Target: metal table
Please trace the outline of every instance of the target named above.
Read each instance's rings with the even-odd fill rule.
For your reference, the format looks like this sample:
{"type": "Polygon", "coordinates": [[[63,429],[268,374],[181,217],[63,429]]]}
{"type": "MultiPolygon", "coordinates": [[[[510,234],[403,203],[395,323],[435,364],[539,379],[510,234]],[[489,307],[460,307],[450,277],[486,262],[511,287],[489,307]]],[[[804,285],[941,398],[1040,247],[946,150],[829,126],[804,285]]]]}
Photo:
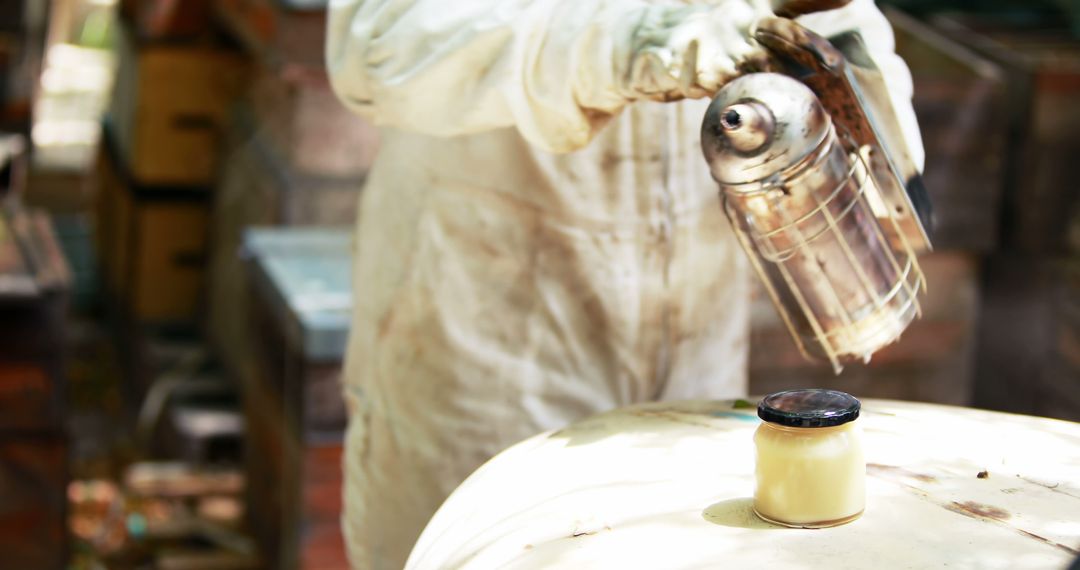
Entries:
{"type": "Polygon", "coordinates": [[[466,480],[433,517],[412,552],[407,568],[833,568],[1063,568],[1080,553],[1080,424],[1062,421],[936,405],[867,400],[862,418],[868,465],[866,514],[849,525],[819,530],[791,529],[764,523],[752,513],[754,454],[752,435],[759,421],[751,403],[689,401],[638,406],[595,416],[557,432],[541,434],[504,451],[466,480]]]}

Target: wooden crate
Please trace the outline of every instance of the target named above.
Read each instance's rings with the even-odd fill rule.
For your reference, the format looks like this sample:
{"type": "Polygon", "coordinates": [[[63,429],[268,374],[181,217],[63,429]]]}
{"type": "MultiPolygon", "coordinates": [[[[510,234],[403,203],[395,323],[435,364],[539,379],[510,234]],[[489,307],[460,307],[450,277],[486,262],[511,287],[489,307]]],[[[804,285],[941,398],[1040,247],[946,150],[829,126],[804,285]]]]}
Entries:
{"type": "Polygon", "coordinates": [[[1007,95],[1006,75],[1001,67],[942,32],[894,9],[885,11],[894,30],[897,52],[910,67],[914,84],[913,106],[920,125],[926,158],[923,176],[934,210],[932,240],[935,248],[986,253],[995,250],[999,240],[1002,195],[1004,190],[1009,122],[1000,118],[1006,115],[1007,95]]]}
{"type": "Polygon", "coordinates": [[[1076,367],[1075,341],[1080,324],[1076,317],[1080,294],[1075,268],[1080,250],[1080,195],[1076,191],[1076,156],[1080,155],[1080,106],[1075,105],[1080,92],[1080,43],[1060,19],[1005,20],[985,16],[953,15],[936,17],[932,22],[941,32],[999,66],[1006,79],[1008,105],[997,120],[1009,127],[1000,211],[998,248],[981,261],[974,404],[980,407],[1074,419],[1080,418],[1080,368],[1076,367]]]}
{"type": "Polygon", "coordinates": [[[378,149],[378,132],[373,125],[347,109],[332,90],[324,68],[268,67],[257,71],[242,108],[237,109],[237,126],[257,131],[276,161],[289,165],[290,170],[309,176],[363,178],[370,169],[378,149]],[[241,124],[246,121],[251,125],[246,127],[241,124]]]}
{"type": "Polygon", "coordinates": [[[16,73],[17,69],[16,65],[18,60],[20,37],[12,33],[0,31],[0,108],[6,107],[7,103],[9,87],[12,77],[16,73]]]}
{"type": "MultiPolygon", "coordinates": [[[[296,291],[287,291],[266,271],[265,258],[256,256],[249,265],[252,275],[248,296],[252,301],[247,321],[250,327],[253,374],[242,382],[245,417],[248,426],[246,446],[250,519],[263,559],[274,561],[270,568],[308,568],[324,570],[348,568],[340,526],[342,482],[342,445],[346,416],[340,381],[345,325],[342,318],[332,319],[327,312],[310,311],[301,317],[289,311],[289,300],[296,291]],[[304,323],[335,320],[339,326],[306,330],[304,323]]],[[[326,259],[328,263],[347,263],[347,247],[339,247],[326,259]]],[[[319,281],[328,276],[295,268],[291,275],[303,274],[319,281]]],[[[330,279],[325,288],[336,291],[337,279],[330,279]]],[[[348,308],[333,312],[339,317],[349,314],[348,308]]],[[[264,241],[261,248],[273,249],[264,241]]]]}
{"type": "MultiPolygon", "coordinates": [[[[1039,397],[1033,413],[1073,421],[1080,421],[1080,247],[1069,258],[1061,261],[1057,269],[1058,277],[1052,292],[1052,311],[1053,317],[1049,334],[1050,340],[1048,363],[1039,378],[1039,397]]],[[[1080,227],[1080,214],[1073,223],[1080,227]]]]}
{"type": "Polygon", "coordinates": [[[67,447],[64,432],[65,383],[63,379],[64,353],[63,325],[66,312],[66,294],[61,291],[40,294],[34,298],[0,296],[0,373],[0,549],[3,553],[1,566],[5,568],[61,569],[65,567],[67,552],[65,524],[67,470],[67,447]]]}
{"type": "MultiPolygon", "coordinates": [[[[208,336],[229,370],[238,377],[252,375],[250,363],[251,346],[245,323],[250,303],[249,285],[246,272],[238,270],[241,259],[241,239],[244,231],[251,226],[353,226],[367,165],[360,159],[373,150],[359,145],[353,147],[361,170],[352,174],[315,174],[300,168],[287,158],[297,155],[282,152],[273,137],[271,128],[260,128],[250,107],[238,107],[234,112],[234,121],[230,131],[230,149],[228,161],[214,199],[208,299],[209,319],[208,336]]],[[[314,149],[302,152],[315,154],[314,149]]]]}
{"type": "Polygon", "coordinates": [[[70,284],[70,274],[47,217],[36,211],[24,209],[0,218],[0,434],[62,430],[64,418],[64,372],[66,349],[64,330],[70,284]]]}
{"type": "Polygon", "coordinates": [[[255,318],[261,332],[258,354],[262,363],[256,377],[244,389],[244,404],[248,435],[245,443],[249,523],[253,530],[263,559],[274,561],[269,567],[285,569],[300,568],[326,570],[348,568],[340,529],[342,481],[342,436],[344,429],[344,410],[339,387],[340,366],[329,366],[332,370],[309,370],[302,357],[286,348],[275,324],[264,320],[268,317],[263,306],[255,318]],[[333,408],[325,418],[312,414],[310,408],[320,406],[333,408]],[[328,386],[333,390],[333,398],[313,393],[328,386]],[[311,380],[320,375],[329,382],[311,380]],[[338,405],[327,404],[328,399],[338,405]]]}
{"type": "Polygon", "coordinates": [[[135,24],[139,37],[146,39],[169,39],[190,38],[208,33],[211,25],[211,0],[120,0],[120,12],[122,17],[135,24]]]}
{"type": "Polygon", "coordinates": [[[297,65],[321,68],[324,56],[326,25],[326,0],[215,0],[215,12],[218,18],[257,59],[272,64],[297,65]]]}
{"type": "Polygon", "coordinates": [[[60,430],[63,425],[65,395],[63,377],[64,351],[63,322],[67,304],[63,295],[51,294],[32,302],[0,301],[0,362],[0,433],[20,431],[60,430]]]}
{"type": "Polygon", "coordinates": [[[941,31],[1001,67],[1006,78],[1008,105],[996,120],[1007,125],[1009,133],[1000,222],[1002,248],[1039,254],[1060,254],[1065,251],[1069,218],[1077,204],[1075,156],[1080,155],[1080,107],[1075,103],[1080,95],[1080,44],[1064,21],[1054,20],[1028,22],[956,15],[935,18],[934,23],[941,31]]]}
{"type": "MultiPolygon", "coordinates": [[[[21,14],[5,21],[5,16],[0,13],[0,131],[30,134],[33,100],[41,68],[45,35],[43,21],[48,8],[25,11],[17,7],[21,14]]],[[[0,1],[0,11],[8,10],[10,5],[28,4],[30,0],[0,1]]]]}
{"type": "Polygon", "coordinates": [[[231,113],[227,158],[215,199],[209,293],[210,317],[209,335],[228,368],[238,376],[253,374],[246,362],[251,351],[243,325],[249,302],[245,272],[237,271],[242,231],[254,225],[354,225],[359,193],[378,148],[377,129],[347,110],[333,93],[324,67],[325,1],[225,0],[216,3],[218,16],[260,62],[247,96],[231,113]]]}
{"type": "Polygon", "coordinates": [[[1080,253],[1069,257],[1043,258],[1017,253],[1002,253],[989,258],[984,262],[982,311],[979,328],[977,374],[974,403],[980,407],[1080,421],[1080,253]]]}
{"type": "Polygon", "coordinates": [[[248,523],[253,532],[262,559],[272,561],[267,568],[328,570],[348,568],[340,525],[342,510],[342,445],[340,440],[312,440],[297,431],[272,409],[286,407],[280,398],[270,396],[270,392],[254,390],[245,395],[245,413],[248,429],[245,466],[247,477],[246,502],[249,506],[248,523]]]}
{"type": "Polygon", "coordinates": [[[163,323],[191,321],[197,317],[202,295],[210,211],[209,192],[200,189],[138,185],[124,172],[109,144],[104,144],[97,163],[96,239],[105,279],[105,289],[126,316],[140,322],[163,323]]]}
{"type": "Polygon", "coordinates": [[[25,19],[26,3],[30,0],[11,0],[0,3],[0,30],[5,31],[15,32],[19,31],[23,24],[25,19]]]}
{"type": "Polygon", "coordinates": [[[241,93],[246,81],[246,60],[238,53],[208,43],[182,44],[138,41],[129,26],[120,26],[117,34],[118,70],[108,114],[113,124],[117,149],[133,179],[140,184],[200,187],[214,180],[221,149],[220,144],[228,107],[241,93]]]}
{"type": "Polygon", "coordinates": [[[95,160],[92,187],[94,212],[93,225],[94,243],[101,270],[102,288],[106,292],[118,291],[125,275],[124,258],[118,254],[125,249],[119,245],[126,239],[126,226],[118,222],[128,218],[128,213],[119,211],[125,203],[120,198],[125,190],[125,184],[108,146],[104,144],[99,149],[95,160]]]}
{"type": "Polygon", "coordinates": [[[66,567],[68,555],[66,525],[67,446],[62,436],[46,433],[22,433],[12,436],[0,435],[0,500],[0,549],[3,553],[2,567],[16,569],[61,569],[66,567]]]}

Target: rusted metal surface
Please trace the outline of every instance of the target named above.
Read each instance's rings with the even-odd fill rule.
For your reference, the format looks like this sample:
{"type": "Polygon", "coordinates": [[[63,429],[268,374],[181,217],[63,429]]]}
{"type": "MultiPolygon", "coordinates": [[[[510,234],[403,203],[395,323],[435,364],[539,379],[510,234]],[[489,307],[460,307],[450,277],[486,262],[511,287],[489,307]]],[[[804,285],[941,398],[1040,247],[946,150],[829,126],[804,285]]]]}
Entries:
{"type": "Polygon", "coordinates": [[[753,408],[731,402],[660,403],[618,410],[593,417],[562,430],[537,436],[503,452],[464,482],[432,519],[413,552],[409,568],[572,567],[710,567],[721,561],[729,567],[798,567],[865,568],[869,559],[882,568],[1059,568],[1077,556],[1080,540],[1080,424],[962,408],[865,399],[862,423],[868,466],[866,514],[850,524],[826,530],[799,530],[773,526],[752,513],[754,452],[751,436],[758,423],[753,408]]]}

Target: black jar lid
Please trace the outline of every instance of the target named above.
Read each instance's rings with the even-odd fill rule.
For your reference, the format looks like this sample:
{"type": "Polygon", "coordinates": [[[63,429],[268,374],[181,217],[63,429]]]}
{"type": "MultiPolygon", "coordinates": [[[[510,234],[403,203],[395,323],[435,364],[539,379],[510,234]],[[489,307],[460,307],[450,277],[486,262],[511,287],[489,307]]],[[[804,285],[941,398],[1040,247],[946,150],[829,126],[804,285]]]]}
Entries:
{"type": "Polygon", "coordinates": [[[800,389],[774,393],[764,397],[758,406],[758,416],[764,421],[790,427],[801,427],[810,428],[838,426],[852,421],[859,417],[861,406],[859,400],[849,394],[840,391],[821,389],[800,389]]]}

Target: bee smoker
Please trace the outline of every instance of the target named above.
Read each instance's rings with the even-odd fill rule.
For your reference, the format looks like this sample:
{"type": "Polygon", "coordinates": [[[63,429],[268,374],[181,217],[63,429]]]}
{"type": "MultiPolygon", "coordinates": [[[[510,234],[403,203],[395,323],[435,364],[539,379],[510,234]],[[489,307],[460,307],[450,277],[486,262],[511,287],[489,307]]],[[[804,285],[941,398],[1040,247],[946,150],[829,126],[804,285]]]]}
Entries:
{"type": "Polygon", "coordinates": [[[929,201],[900,132],[883,82],[857,34],[852,33],[827,41],[787,18],[771,18],[759,23],[755,37],[771,54],[768,71],[747,74],[729,83],[717,93],[705,116],[702,131],[703,150],[713,177],[720,185],[723,208],[773,302],[801,352],[808,358],[828,360],[837,374],[848,361],[868,361],[874,352],[895,341],[920,312],[919,296],[927,284],[916,255],[929,249],[929,201]]]}

